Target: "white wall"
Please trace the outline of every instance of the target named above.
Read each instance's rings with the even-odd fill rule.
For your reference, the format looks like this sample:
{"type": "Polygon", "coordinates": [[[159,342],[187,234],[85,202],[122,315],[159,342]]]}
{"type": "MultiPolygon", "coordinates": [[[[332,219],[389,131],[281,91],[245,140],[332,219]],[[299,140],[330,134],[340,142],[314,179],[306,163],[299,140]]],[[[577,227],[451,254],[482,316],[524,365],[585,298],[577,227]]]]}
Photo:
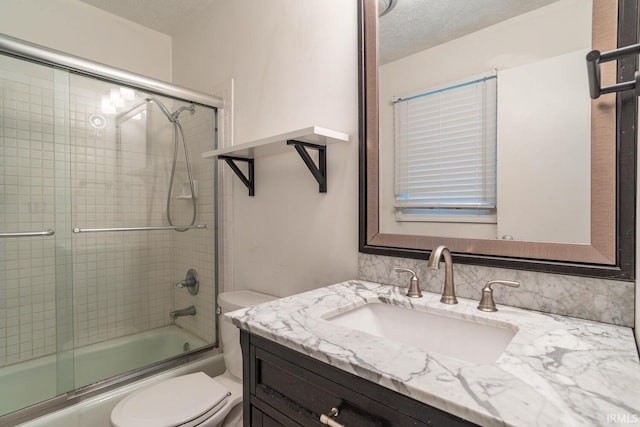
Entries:
{"type": "Polygon", "coordinates": [[[571,155],[572,165],[562,164],[545,155],[534,163],[544,172],[544,180],[538,178],[533,185],[555,189],[559,186],[550,183],[566,181],[564,170],[582,170],[579,191],[571,184],[565,192],[532,191],[519,180],[513,180],[514,174],[521,176],[523,169],[532,167],[528,154],[557,152],[558,128],[567,124],[551,114],[547,122],[531,121],[526,112],[538,108],[550,111],[552,106],[563,111],[572,111],[577,103],[586,114],[570,133],[563,129],[563,144],[567,136],[577,138],[565,151],[573,153],[577,147],[589,156],[589,135],[584,135],[582,124],[589,121],[588,109],[590,105],[583,62],[576,63],[582,72],[572,78],[573,86],[583,87],[584,99],[572,97],[564,103],[545,98],[541,107],[534,107],[531,95],[522,89],[547,84],[541,71],[549,72],[551,62],[542,60],[589,48],[591,44],[591,2],[583,0],[563,0],[432,48],[384,65],[380,69],[380,90],[381,152],[380,189],[381,231],[389,233],[484,238],[495,238],[507,233],[520,240],[564,241],[585,243],[590,238],[589,215],[576,222],[576,217],[589,208],[589,162],[582,156],[571,155]],[[395,218],[394,197],[393,107],[390,101],[395,97],[407,96],[489,74],[498,69],[498,224],[482,224],[397,222],[395,218]],[[532,232],[513,225],[521,222],[523,214],[535,219],[546,216],[546,220],[532,232]],[[558,200],[570,208],[560,217],[551,202],[558,200]],[[512,83],[516,78],[529,77],[535,72],[535,78],[526,85],[512,83]],[[500,226],[507,211],[515,218],[506,228],[500,226]],[[569,232],[556,224],[565,223],[566,218],[577,225],[569,232]],[[520,200],[525,193],[531,202],[524,209],[520,200]],[[515,139],[517,148],[507,149],[515,139]],[[567,193],[572,195],[571,201],[564,200],[567,193]],[[520,148],[530,150],[527,155],[520,148]],[[506,200],[516,204],[505,205],[506,200]]]}
{"type": "Polygon", "coordinates": [[[76,0],[1,0],[0,5],[0,33],[116,67],[166,81],[171,81],[171,37],[121,18],[76,0]]]}
{"type": "Polygon", "coordinates": [[[225,290],[250,288],[280,296],[287,295],[356,277],[357,271],[357,123],[357,29],[356,2],[340,0],[274,0],[267,2],[244,0],[223,0],[213,3],[209,11],[182,33],[174,36],[174,82],[208,92],[233,78],[235,83],[234,103],[235,143],[242,143],[315,124],[351,134],[350,143],[330,146],[328,150],[328,193],[319,195],[317,184],[295,151],[256,160],[256,197],[248,197],[245,187],[233,176],[233,223],[229,238],[233,245],[233,254],[227,251],[224,256],[233,256],[233,283],[222,283],[225,290]]]}

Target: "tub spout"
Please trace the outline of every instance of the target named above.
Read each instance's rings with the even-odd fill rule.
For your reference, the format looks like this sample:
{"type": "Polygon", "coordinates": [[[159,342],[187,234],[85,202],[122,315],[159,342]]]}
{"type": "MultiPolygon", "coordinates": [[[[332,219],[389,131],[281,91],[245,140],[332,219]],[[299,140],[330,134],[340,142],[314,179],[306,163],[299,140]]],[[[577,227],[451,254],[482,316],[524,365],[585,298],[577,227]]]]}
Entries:
{"type": "Polygon", "coordinates": [[[189,307],[184,309],[183,309],[170,312],[170,316],[172,320],[174,320],[179,317],[186,316],[195,316],[196,314],[196,309],[193,305],[189,307]]]}

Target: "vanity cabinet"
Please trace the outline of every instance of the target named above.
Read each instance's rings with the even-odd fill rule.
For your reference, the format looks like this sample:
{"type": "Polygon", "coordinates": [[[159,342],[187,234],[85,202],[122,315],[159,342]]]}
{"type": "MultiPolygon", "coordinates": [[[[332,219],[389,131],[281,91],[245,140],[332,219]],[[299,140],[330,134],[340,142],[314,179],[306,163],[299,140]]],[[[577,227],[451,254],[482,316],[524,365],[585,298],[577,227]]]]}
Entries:
{"type": "Polygon", "coordinates": [[[274,426],[320,426],[326,423],[319,421],[322,414],[330,414],[332,408],[337,408],[339,415],[329,417],[334,426],[467,426],[476,425],[369,381],[338,369],[276,343],[241,330],[241,341],[243,356],[243,406],[245,427],[274,426]]]}

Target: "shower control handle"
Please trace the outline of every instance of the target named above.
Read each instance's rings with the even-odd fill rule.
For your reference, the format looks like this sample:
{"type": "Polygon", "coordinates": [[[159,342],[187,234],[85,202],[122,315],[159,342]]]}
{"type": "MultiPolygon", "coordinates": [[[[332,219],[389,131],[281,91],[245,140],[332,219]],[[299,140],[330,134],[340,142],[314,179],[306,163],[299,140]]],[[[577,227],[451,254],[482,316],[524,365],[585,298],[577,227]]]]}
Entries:
{"type": "Polygon", "coordinates": [[[199,278],[196,270],[192,268],[188,270],[188,271],[184,280],[178,282],[174,285],[178,288],[187,288],[188,292],[192,295],[196,295],[199,290],[199,278]]]}
{"type": "Polygon", "coordinates": [[[195,280],[191,279],[187,280],[183,280],[176,283],[176,287],[181,288],[187,287],[188,288],[193,287],[195,286],[197,282],[195,280]]]}

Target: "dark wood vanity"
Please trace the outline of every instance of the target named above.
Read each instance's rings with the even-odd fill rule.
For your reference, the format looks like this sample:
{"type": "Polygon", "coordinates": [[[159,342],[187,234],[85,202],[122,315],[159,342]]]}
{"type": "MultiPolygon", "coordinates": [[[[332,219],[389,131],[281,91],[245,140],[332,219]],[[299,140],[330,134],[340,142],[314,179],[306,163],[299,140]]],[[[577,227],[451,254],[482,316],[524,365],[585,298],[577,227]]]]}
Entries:
{"type": "Polygon", "coordinates": [[[338,408],[338,415],[330,418],[338,426],[469,426],[476,425],[462,419],[324,363],[268,340],[241,330],[241,342],[243,354],[243,406],[245,427],[274,426],[302,426],[327,425],[319,421],[322,414],[330,414],[332,408],[338,408]]]}

